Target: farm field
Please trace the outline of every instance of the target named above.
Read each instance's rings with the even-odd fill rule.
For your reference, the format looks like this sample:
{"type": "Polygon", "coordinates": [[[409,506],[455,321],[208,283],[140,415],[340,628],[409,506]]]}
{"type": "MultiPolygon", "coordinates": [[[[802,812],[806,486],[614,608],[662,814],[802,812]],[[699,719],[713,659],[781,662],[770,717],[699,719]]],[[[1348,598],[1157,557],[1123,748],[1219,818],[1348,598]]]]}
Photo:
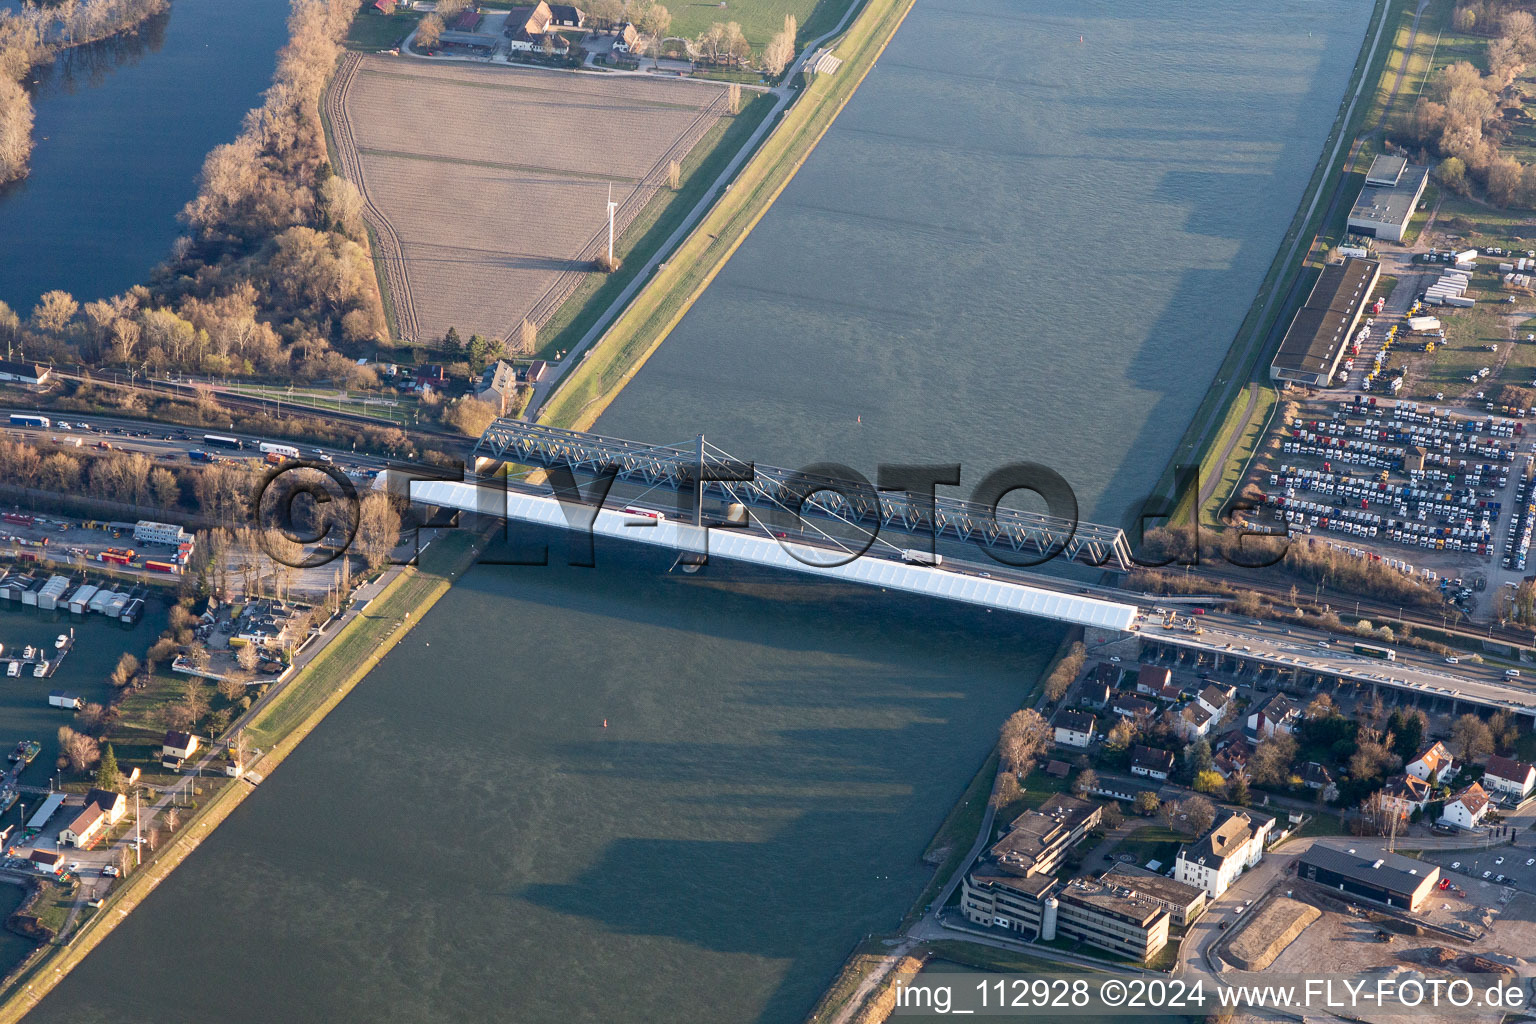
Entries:
{"type": "Polygon", "coordinates": [[[326,103],[340,169],[362,189],[398,336],[406,343],[433,341],[454,327],[466,338],[473,333],[502,338],[514,352],[524,318],[541,327],[589,274],[607,243],[607,202],[617,203],[616,228],[622,232],[667,182],[669,163],[682,160],[728,109],[724,86],[644,78],[580,76],[532,69],[434,64],[380,55],[349,54],[326,103]]]}

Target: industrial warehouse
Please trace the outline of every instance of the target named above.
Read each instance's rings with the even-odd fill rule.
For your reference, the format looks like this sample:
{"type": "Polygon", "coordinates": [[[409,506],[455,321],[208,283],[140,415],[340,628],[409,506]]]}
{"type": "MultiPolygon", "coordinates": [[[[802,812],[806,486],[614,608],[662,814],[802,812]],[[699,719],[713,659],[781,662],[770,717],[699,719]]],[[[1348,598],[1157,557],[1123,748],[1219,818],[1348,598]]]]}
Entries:
{"type": "Polygon", "coordinates": [[[1366,900],[1414,912],[1420,909],[1433,891],[1440,874],[1439,866],[1390,853],[1359,854],[1355,849],[1339,850],[1315,844],[1299,860],[1297,870],[1299,878],[1366,900]]]}
{"type": "Polygon", "coordinates": [[[1306,302],[1296,315],[1271,366],[1271,379],[1317,386],[1327,384],[1333,377],[1380,275],[1380,263],[1375,260],[1349,257],[1342,262],[1325,267],[1312,289],[1306,302]]]}
{"type": "Polygon", "coordinates": [[[1348,218],[1348,230],[1366,236],[1397,242],[1402,241],[1428,181],[1428,166],[1409,165],[1405,157],[1383,154],[1375,157],[1366,175],[1366,181],[1348,218]]]}

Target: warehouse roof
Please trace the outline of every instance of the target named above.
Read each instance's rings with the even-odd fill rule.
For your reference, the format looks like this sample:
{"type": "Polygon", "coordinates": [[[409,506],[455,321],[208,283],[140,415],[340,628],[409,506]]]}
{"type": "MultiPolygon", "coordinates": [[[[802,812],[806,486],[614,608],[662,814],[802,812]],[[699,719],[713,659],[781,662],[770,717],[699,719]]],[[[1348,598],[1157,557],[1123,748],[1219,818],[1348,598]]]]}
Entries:
{"type": "Polygon", "coordinates": [[[1378,261],[1351,257],[1324,268],[1304,305],[1297,313],[1282,342],[1273,364],[1275,370],[1288,374],[1315,375],[1321,379],[1330,376],[1349,339],[1348,333],[1367,299],[1379,271],[1378,261]]]}
{"type": "Polygon", "coordinates": [[[1387,154],[1376,155],[1366,175],[1366,185],[1375,185],[1394,186],[1398,184],[1402,174],[1407,166],[1407,161],[1405,157],[1387,154]]]}
{"type": "Polygon", "coordinates": [[[1350,222],[1361,221],[1382,224],[1405,225],[1413,213],[1414,205],[1427,180],[1428,168],[1424,166],[1414,166],[1405,168],[1395,184],[1372,184],[1369,176],[1349,216],[1350,222]]]}
{"type": "Polygon", "coordinates": [[[1431,883],[1438,872],[1438,866],[1391,853],[1372,851],[1341,850],[1321,845],[1315,845],[1301,856],[1301,863],[1327,870],[1356,881],[1377,886],[1397,894],[1410,895],[1426,884],[1431,883]]]}

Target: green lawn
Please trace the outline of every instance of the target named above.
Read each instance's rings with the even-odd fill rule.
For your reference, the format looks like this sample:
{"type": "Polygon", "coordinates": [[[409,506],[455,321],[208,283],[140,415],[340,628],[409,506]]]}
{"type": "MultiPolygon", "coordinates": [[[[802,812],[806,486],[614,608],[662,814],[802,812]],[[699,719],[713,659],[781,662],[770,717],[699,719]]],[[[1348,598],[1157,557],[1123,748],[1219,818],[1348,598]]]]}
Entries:
{"type": "Polygon", "coordinates": [[[370,6],[365,6],[354,19],[345,42],[346,48],[370,52],[394,48],[413,30],[422,15],[411,13],[400,13],[385,15],[374,12],[370,6]]]}
{"type": "Polygon", "coordinates": [[[1173,864],[1179,847],[1190,840],[1190,836],[1175,831],[1164,826],[1152,825],[1137,831],[1118,843],[1111,852],[1110,856],[1118,861],[1120,854],[1129,854],[1136,858],[1135,863],[1144,868],[1153,860],[1161,862],[1158,870],[1165,870],[1173,864]]]}
{"type": "Polygon", "coordinates": [[[1430,311],[1441,317],[1446,333],[1446,343],[1431,354],[1412,352],[1405,348],[1394,350],[1394,360],[1401,359],[1409,368],[1408,386],[1404,390],[1404,397],[1433,400],[1437,393],[1445,393],[1448,400],[1454,395],[1480,391],[1492,396],[1503,382],[1527,386],[1536,367],[1536,345],[1520,342],[1509,351],[1510,333],[1501,318],[1519,307],[1499,303],[1502,293],[1491,287],[1496,275],[1479,274],[1474,279],[1474,288],[1483,285],[1482,299],[1477,306],[1467,309],[1430,311]],[[1474,384],[1468,378],[1485,366],[1494,368],[1507,351],[1508,359],[1503,369],[1474,384]],[[1500,352],[1489,351],[1489,344],[1499,345],[1500,352]]]}
{"type": "Polygon", "coordinates": [[[661,192],[646,205],[616,243],[616,253],[622,262],[619,270],[611,275],[589,274],[541,330],[537,357],[551,359],[557,351],[570,351],[601,314],[606,311],[703,196],[720,173],[772,108],[773,98],[760,93],[744,93],[744,108],[737,116],[720,119],[684,159],[679,190],[661,192]]]}
{"type": "Polygon", "coordinates": [[[1249,461],[1265,434],[1265,428],[1278,401],[1278,392],[1267,384],[1249,384],[1229,409],[1227,419],[1207,453],[1201,468],[1202,484],[1213,475],[1220,475],[1210,500],[1202,509],[1201,520],[1205,525],[1219,526],[1217,516],[1245,475],[1249,461]],[[1237,441],[1225,463],[1216,464],[1217,458],[1234,435],[1237,441]],[[1250,416],[1243,418],[1250,391],[1257,391],[1257,398],[1250,416]]]}
{"type": "Polygon", "coordinates": [[[795,15],[798,25],[797,39],[801,43],[833,29],[852,0],[730,0],[720,5],[698,2],[666,4],[673,18],[667,35],[691,38],[701,34],[714,22],[738,22],[754,51],[758,53],[781,28],[786,14],[795,15]]]}

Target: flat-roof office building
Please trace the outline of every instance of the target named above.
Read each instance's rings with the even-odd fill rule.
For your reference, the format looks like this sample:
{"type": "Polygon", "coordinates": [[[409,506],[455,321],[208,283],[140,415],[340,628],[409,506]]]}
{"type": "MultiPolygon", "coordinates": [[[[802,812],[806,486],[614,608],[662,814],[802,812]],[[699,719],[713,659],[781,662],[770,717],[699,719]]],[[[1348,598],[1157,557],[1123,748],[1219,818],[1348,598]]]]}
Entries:
{"type": "Polygon", "coordinates": [[[1271,366],[1271,379],[1322,387],[1330,382],[1343,358],[1380,274],[1379,261],[1351,257],[1324,268],[1303,306],[1297,313],[1280,346],[1271,366]]]}
{"type": "Polygon", "coordinates": [[[1365,236],[1394,241],[1402,241],[1426,185],[1429,170],[1426,166],[1410,165],[1404,157],[1383,154],[1375,157],[1367,174],[1365,183],[1348,218],[1348,230],[1365,236]]]}

